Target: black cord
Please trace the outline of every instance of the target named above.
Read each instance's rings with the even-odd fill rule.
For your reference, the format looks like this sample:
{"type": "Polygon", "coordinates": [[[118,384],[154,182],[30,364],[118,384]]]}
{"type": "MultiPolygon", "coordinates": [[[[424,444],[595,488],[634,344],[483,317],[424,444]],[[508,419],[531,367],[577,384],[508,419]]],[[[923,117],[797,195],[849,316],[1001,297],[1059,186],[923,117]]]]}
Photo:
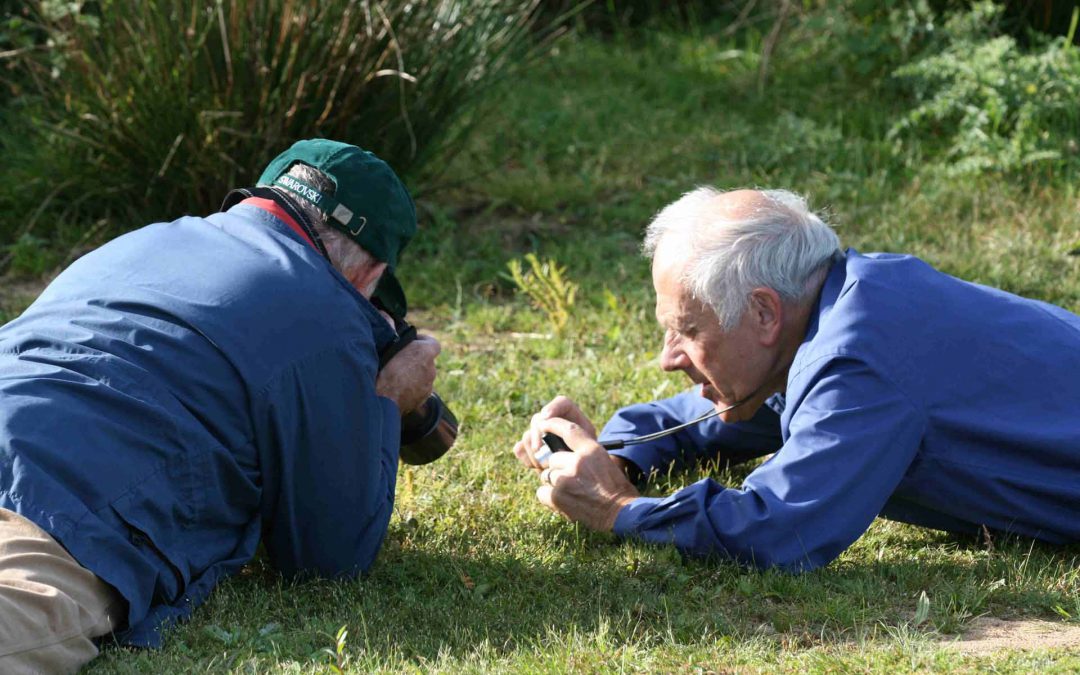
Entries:
{"type": "Polygon", "coordinates": [[[675,433],[681,430],[699,423],[705,420],[727,412],[748,402],[753,395],[743,399],[721,410],[713,410],[694,419],[674,427],[630,439],[606,441],[599,444],[607,450],[620,449],[627,446],[646,443],[675,433]]]}

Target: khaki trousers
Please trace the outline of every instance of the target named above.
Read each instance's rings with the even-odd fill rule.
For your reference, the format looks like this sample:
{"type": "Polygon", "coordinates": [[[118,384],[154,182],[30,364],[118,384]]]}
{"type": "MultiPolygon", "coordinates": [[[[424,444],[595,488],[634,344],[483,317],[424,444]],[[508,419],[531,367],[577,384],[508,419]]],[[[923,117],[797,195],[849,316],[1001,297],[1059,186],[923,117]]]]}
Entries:
{"type": "Polygon", "coordinates": [[[74,672],[98,655],[98,649],[92,639],[109,633],[123,620],[126,603],[114,589],[77,563],[57,541],[31,521],[11,511],[0,508],[0,673],[7,675],[68,673],[74,672]]]}

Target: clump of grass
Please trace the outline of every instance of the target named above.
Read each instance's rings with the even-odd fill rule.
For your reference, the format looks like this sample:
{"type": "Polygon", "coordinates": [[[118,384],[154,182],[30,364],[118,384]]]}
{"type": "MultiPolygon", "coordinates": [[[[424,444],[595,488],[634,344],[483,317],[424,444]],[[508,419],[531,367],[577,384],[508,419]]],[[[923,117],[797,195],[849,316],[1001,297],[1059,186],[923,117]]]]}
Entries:
{"type": "Polygon", "coordinates": [[[127,219],[127,225],[216,208],[227,189],[251,183],[269,159],[299,138],[320,136],[349,141],[374,151],[416,182],[430,174],[434,158],[453,151],[474,126],[466,121],[491,83],[528,59],[536,47],[530,29],[537,0],[412,0],[300,2],[296,0],[242,0],[226,3],[203,0],[114,0],[98,3],[62,3],[79,11],[49,12],[56,3],[33,2],[33,16],[50,39],[39,48],[19,56],[13,73],[21,84],[17,115],[7,115],[11,130],[0,142],[5,158],[0,176],[0,202],[9,222],[0,224],[0,237],[29,221],[86,221],[110,215],[127,219]]]}

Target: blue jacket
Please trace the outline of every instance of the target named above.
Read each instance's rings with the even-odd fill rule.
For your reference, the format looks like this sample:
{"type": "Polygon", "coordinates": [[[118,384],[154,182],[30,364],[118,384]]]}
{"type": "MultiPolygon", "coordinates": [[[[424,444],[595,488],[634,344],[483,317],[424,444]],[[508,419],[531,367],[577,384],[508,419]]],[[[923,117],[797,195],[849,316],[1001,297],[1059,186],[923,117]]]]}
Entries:
{"type": "MultiPolygon", "coordinates": [[[[1080,541],[1080,317],[1055,306],[953,278],[910,256],[848,252],[845,262],[833,264],[789,372],[784,400],[775,398],[748,422],[729,425],[713,420],[661,442],[614,451],[646,472],[704,457],[742,458],[776,452],[736,489],[705,479],[665,498],[639,498],[621,510],[615,524],[616,534],[674,546],[689,555],[717,555],[760,567],[808,570],[827,564],[854,542],[878,515],[942,530],[976,533],[981,526],[1059,543],[1080,541]]],[[[710,403],[691,391],[670,399],[623,409],[604,428],[601,439],[627,438],[671,426],[711,409],[710,403]]]]}
{"type": "Polygon", "coordinates": [[[60,275],[22,316],[0,329],[0,506],[18,512],[48,531],[84,566],[117,589],[129,603],[128,629],[120,638],[136,645],[158,645],[162,626],[187,615],[219,581],[250,561],[262,536],[271,562],[285,574],[353,575],[370,567],[384,536],[393,505],[401,417],[394,402],[376,396],[377,348],[394,337],[390,327],[329,263],[282,222],[258,207],[242,204],[225,213],[152,225],[121,237],[82,258],[60,275]]]}

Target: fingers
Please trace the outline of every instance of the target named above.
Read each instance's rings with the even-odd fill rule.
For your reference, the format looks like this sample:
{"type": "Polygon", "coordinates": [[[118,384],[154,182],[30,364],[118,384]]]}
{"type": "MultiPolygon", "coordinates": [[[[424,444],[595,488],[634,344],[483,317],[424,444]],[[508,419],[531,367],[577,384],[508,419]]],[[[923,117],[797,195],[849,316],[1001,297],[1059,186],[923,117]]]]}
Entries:
{"type": "Polygon", "coordinates": [[[520,463],[529,468],[539,470],[545,467],[546,463],[538,457],[538,453],[542,453],[544,445],[538,432],[530,428],[523,433],[522,439],[515,444],[513,451],[520,463]]]}
{"type": "Polygon", "coordinates": [[[592,424],[571,399],[561,395],[556,397],[530,418],[530,426],[523,434],[521,440],[514,445],[513,451],[515,456],[522,465],[539,471],[547,466],[552,453],[543,440],[543,434],[550,430],[546,425],[549,420],[557,418],[567,420],[584,431],[587,438],[595,437],[595,430],[592,424]]]}
{"type": "Polygon", "coordinates": [[[539,470],[543,468],[543,464],[536,458],[536,453],[530,449],[530,445],[523,440],[516,443],[513,450],[515,456],[522,465],[528,468],[539,470]]]}
{"type": "Polygon", "coordinates": [[[541,440],[541,435],[538,429],[540,425],[548,416],[545,411],[545,409],[540,409],[542,410],[533,415],[530,419],[530,428],[531,436],[536,440],[536,447],[539,447],[541,440]]]}
{"type": "Polygon", "coordinates": [[[534,468],[530,460],[530,456],[523,442],[519,441],[513,446],[513,452],[515,456],[521,464],[529,468],[534,468]]]}
{"type": "MultiPolygon", "coordinates": [[[[579,453],[593,452],[595,447],[603,452],[603,448],[597,443],[594,434],[580,425],[569,420],[555,417],[541,420],[537,430],[542,433],[553,433],[561,438],[574,452],[579,453]]],[[[554,457],[560,454],[565,455],[570,453],[555,453],[554,457]]]]}
{"type": "Polygon", "coordinates": [[[432,336],[425,334],[418,334],[413,343],[423,346],[427,351],[431,352],[431,359],[437,357],[441,352],[441,345],[437,339],[432,336]]]}
{"type": "Polygon", "coordinates": [[[407,413],[422,405],[432,393],[437,373],[435,360],[442,348],[436,339],[426,336],[420,336],[393,357],[379,373],[376,380],[376,393],[394,400],[403,413],[407,413]]]}
{"type": "Polygon", "coordinates": [[[536,492],[536,497],[540,503],[550,510],[557,513],[561,513],[552,500],[553,487],[546,485],[541,485],[536,492]]]}
{"type": "Polygon", "coordinates": [[[571,399],[563,395],[558,395],[542,408],[547,413],[546,416],[550,417],[554,416],[567,418],[574,412],[581,411],[576,403],[571,399]]]}
{"type": "Polygon", "coordinates": [[[591,435],[596,436],[595,427],[589,419],[575,402],[566,396],[558,395],[540,411],[547,414],[543,416],[547,418],[554,417],[560,417],[569,420],[578,424],[588,431],[591,435]]]}

